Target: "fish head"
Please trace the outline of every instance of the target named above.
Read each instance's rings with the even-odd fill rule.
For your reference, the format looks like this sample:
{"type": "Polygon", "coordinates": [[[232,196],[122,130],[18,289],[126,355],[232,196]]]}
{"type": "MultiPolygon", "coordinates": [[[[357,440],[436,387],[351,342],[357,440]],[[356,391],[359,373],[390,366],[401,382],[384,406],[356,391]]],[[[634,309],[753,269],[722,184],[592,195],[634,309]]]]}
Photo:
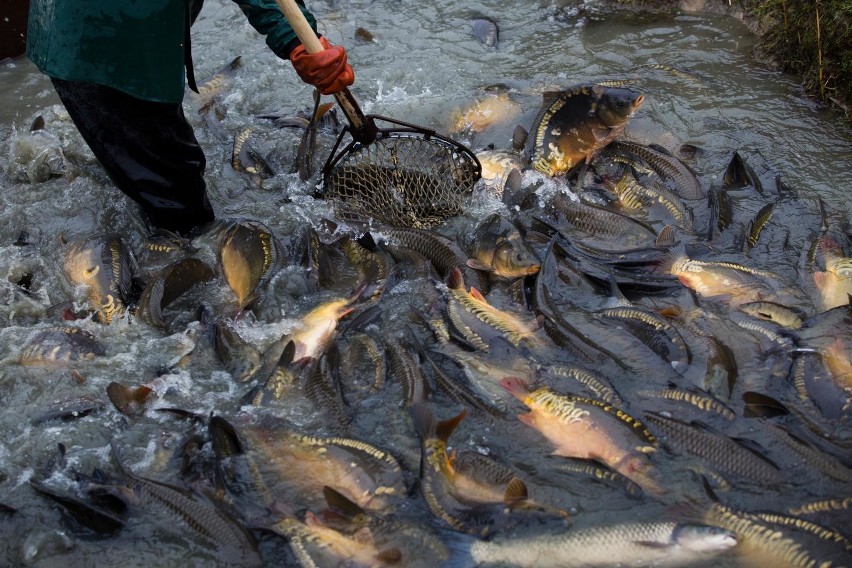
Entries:
{"type": "Polygon", "coordinates": [[[688,550],[698,552],[720,550],[730,548],[736,545],[738,541],[735,533],[722,528],[713,526],[696,524],[680,524],[674,530],[672,537],[672,542],[688,550]]]}
{"type": "Polygon", "coordinates": [[[618,127],[626,123],[642,105],[644,101],[644,95],[632,89],[617,87],[607,87],[595,86],[597,100],[594,105],[594,111],[603,124],[610,128],[618,127]]]}
{"type": "Polygon", "coordinates": [[[540,261],[532,250],[528,247],[519,234],[513,234],[506,237],[502,237],[497,240],[492,263],[495,274],[506,278],[515,278],[538,273],[540,269],[540,261]]]}

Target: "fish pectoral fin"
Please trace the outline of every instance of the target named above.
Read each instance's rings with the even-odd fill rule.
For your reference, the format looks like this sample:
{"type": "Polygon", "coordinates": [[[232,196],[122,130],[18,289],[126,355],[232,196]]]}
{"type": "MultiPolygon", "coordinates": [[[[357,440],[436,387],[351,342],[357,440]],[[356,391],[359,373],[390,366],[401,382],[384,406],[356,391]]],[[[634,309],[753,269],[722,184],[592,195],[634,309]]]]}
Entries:
{"type": "Polygon", "coordinates": [[[467,260],[466,265],[471,268],[477,270],[488,272],[494,272],[493,268],[483,263],[476,259],[471,258],[467,260]]]}
{"type": "Polygon", "coordinates": [[[521,479],[514,477],[508,483],[504,493],[504,502],[507,506],[511,506],[520,502],[528,500],[528,490],[526,484],[521,479]]]}
{"type": "Polygon", "coordinates": [[[655,549],[662,549],[669,548],[671,545],[667,543],[655,541],[633,541],[633,543],[637,545],[655,549]]]}

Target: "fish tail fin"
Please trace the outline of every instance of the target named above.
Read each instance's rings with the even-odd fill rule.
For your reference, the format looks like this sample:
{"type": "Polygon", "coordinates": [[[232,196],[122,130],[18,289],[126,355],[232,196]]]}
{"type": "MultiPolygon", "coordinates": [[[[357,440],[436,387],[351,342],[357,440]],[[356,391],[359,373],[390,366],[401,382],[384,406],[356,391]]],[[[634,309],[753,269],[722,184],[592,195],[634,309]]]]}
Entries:
{"type": "Polygon", "coordinates": [[[677,262],[685,259],[689,259],[688,255],[687,255],[685,246],[681,243],[670,247],[668,251],[657,262],[657,270],[666,273],[670,273],[677,262]]]}
{"type": "Polygon", "coordinates": [[[446,443],[452,433],[465,417],[467,413],[466,409],[454,417],[443,421],[438,421],[429,407],[424,404],[416,404],[412,407],[415,429],[422,440],[425,440],[437,438],[446,443]]]}

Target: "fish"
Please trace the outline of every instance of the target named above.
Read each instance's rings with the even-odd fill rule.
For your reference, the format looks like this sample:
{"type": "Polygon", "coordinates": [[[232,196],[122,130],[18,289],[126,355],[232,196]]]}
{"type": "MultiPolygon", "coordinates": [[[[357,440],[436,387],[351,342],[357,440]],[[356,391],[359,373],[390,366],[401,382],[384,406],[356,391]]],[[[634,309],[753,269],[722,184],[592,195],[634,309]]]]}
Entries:
{"type": "Polygon", "coordinates": [[[498,150],[494,149],[480,151],[475,154],[482,167],[481,178],[484,185],[486,195],[499,199],[505,203],[521,190],[522,180],[522,173],[525,167],[525,160],[519,151],[513,150],[498,150]]]}
{"type": "Polygon", "coordinates": [[[624,403],[621,397],[606,377],[597,371],[579,366],[573,366],[558,364],[552,364],[546,366],[542,369],[544,374],[553,377],[563,377],[572,379],[581,384],[593,393],[595,398],[610,404],[620,406],[624,403]]]}
{"type": "Polygon", "coordinates": [[[196,285],[211,280],[214,275],[213,269],[207,264],[197,258],[186,258],[174,262],[161,269],[143,290],[134,313],[137,318],[161,329],[166,329],[167,326],[163,314],[163,309],[196,285]]]}
{"type": "Polygon", "coordinates": [[[361,272],[361,281],[370,287],[362,294],[371,301],[377,301],[386,289],[388,278],[391,272],[394,262],[390,255],[378,247],[368,233],[356,241],[346,236],[338,241],[349,261],[361,272]]]}
{"type": "Polygon", "coordinates": [[[217,504],[185,489],[137,475],[122,464],[117,443],[113,438],[111,445],[115,461],[126,480],[127,485],[133,492],[143,506],[156,506],[182,521],[181,525],[206,541],[213,558],[224,566],[263,566],[257,543],[253,536],[217,504]]]}
{"type": "Polygon", "coordinates": [[[129,387],[117,382],[110,382],[107,387],[107,394],[114,407],[123,414],[130,416],[139,416],[144,414],[148,402],[154,392],[151,388],[146,385],[141,385],[137,387],[129,387]]]}
{"type": "Polygon", "coordinates": [[[221,270],[227,284],[235,294],[240,312],[258,302],[262,290],[283,266],[284,259],[283,252],[277,238],[266,225],[257,221],[236,221],[229,223],[223,232],[219,242],[218,253],[221,270]]]}
{"type": "Polygon", "coordinates": [[[730,298],[730,303],[734,306],[778,297],[781,293],[793,289],[777,275],[768,271],[748,267],[739,263],[723,261],[707,261],[690,258],[681,245],[677,250],[673,250],[667,271],[678,278],[681,283],[703,297],[723,297],[730,298]]]}
{"type": "Polygon", "coordinates": [[[818,291],[818,300],[821,311],[827,311],[836,307],[848,305],[852,296],[852,257],[830,256],[825,259],[825,271],[816,270],[813,274],[813,281],[818,291]]]}
{"type": "Polygon", "coordinates": [[[318,124],[324,115],[334,106],[334,102],[320,104],[320,93],[318,89],[315,89],[313,94],[314,104],[313,110],[298,145],[292,171],[298,173],[300,181],[307,181],[313,174],[313,160],[316,147],[316,140],[318,124]]]}
{"type": "MultiPolygon", "coordinates": [[[[451,321],[458,327],[468,327],[463,323],[458,323],[462,319],[453,311],[456,304],[461,309],[473,316],[481,322],[497,331],[512,345],[516,347],[523,345],[534,348],[540,341],[534,333],[539,327],[536,321],[526,322],[511,313],[499,309],[491,305],[475,287],[471,287],[470,291],[466,290],[461,271],[455,267],[450,273],[447,284],[448,292],[450,298],[448,309],[451,321]]],[[[483,342],[479,342],[480,349],[487,351],[489,346],[483,342]]],[[[476,330],[472,330],[472,334],[476,334],[476,330]]]]}
{"type": "Polygon", "coordinates": [[[657,440],[643,424],[625,412],[603,402],[575,395],[558,394],[545,387],[530,391],[525,382],[517,378],[508,377],[501,382],[502,387],[527,406],[531,412],[517,416],[520,421],[540,432],[555,447],[553,454],[571,458],[593,459],[608,466],[637,483],[644,489],[659,492],[660,488],[649,475],[651,467],[647,454],[656,451],[657,440]]]}
{"type": "MultiPolygon", "coordinates": [[[[421,441],[421,463],[420,468],[421,492],[431,513],[456,530],[482,536],[488,535],[503,514],[503,505],[508,506],[510,512],[528,499],[526,486],[519,478],[512,476],[507,480],[502,476],[490,477],[479,467],[475,467],[476,472],[470,471],[470,464],[463,461],[475,458],[463,458],[461,468],[456,467],[455,459],[451,458],[447,450],[448,439],[467,414],[466,409],[455,417],[439,422],[426,404],[416,404],[412,409],[415,426],[421,441]]],[[[560,511],[554,515],[562,519],[567,518],[567,513],[560,511]]]]}
{"type": "Polygon", "coordinates": [[[652,351],[669,364],[678,372],[683,373],[689,365],[691,356],[685,341],[678,331],[664,318],[657,313],[649,309],[631,305],[599,310],[594,313],[596,317],[606,320],[611,320],[636,337],[652,351]]]}
{"type": "Polygon", "coordinates": [[[641,522],[622,522],[604,526],[591,526],[553,534],[520,537],[496,538],[490,541],[476,541],[470,544],[469,555],[476,565],[484,564],[507,565],[526,568],[549,568],[639,566],[682,566],[707,560],[738,545],[738,538],[734,532],[717,526],[686,522],[664,521],[641,522]]]}
{"type": "Polygon", "coordinates": [[[322,488],[326,485],[333,487],[354,503],[368,511],[389,512],[397,504],[406,498],[407,493],[400,464],[394,457],[379,448],[361,440],[341,437],[321,437],[302,434],[290,426],[267,418],[267,422],[241,426],[239,432],[249,455],[256,465],[258,477],[273,497],[297,508],[301,506],[319,506],[322,502],[322,488]]]}
{"type": "Polygon", "coordinates": [[[554,195],[548,203],[548,210],[552,212],[558,220],[559,231],[565,230],[569,238],[574,237],[579,241],[594,243],[601,248],[619,251],[642,247],[654,247],[657,241],[658,234],[650,225],[625,215],[604,208],[575,201],[561,192],[554,195]]]}
{"type": "Polygon", "coordinates": [[[450,238],[426,229],[394,227],[381,227],[374,237],[385,236],[384,244],[392,252],[399,245],[413,250],[423,255],[431,261],[441,278],[447,278],[454,267],[462,270],[465,280],[472,283],[478,283],[479,289],[488,290],[487,282],[483,279],[472,269],[467,266],[468,257],[456,241],[450,238]]]}
{"type": "Polygon", "coordinates": [[[402,383],[403,397],[403,402],[407,406],[424,402],[428,399],[430,388],[425,373],[416,353],[402,340],[394,338],[388,338],[385,345],[385,352],[389,375],[402,383]]]}
{"type": "Polygon", "coordinates": [[[695,389],[687,389],[677,388],[673,387],[657,391],[641,391],[637,394],[644,397],[650,397],[686,403],[698,409],[711,414],[720,416],[726,420],[731,421],[736,420],[736,413],[726,404],[711,395],[695,389]]]}
{"type": "Polygon", "coordinates": [[[242,56],[237,56],[229,63],[210,77],[197,85],[198,89],[197,93],[191,91],[191,98],[195,100],[199,106],[199,114],[204,114],[211,106],[212,101],[220,95],[226,87],[232,83],[237,71],[242,68],[242,56]]]}
{"type": "Polygon", "coordinates": [[[313,568],[320,566],[348,565],[373,568],[398,565],[403,557],[401,551],[396,548],[378,549],[373,541],[370,531],[357,531],[350,535],[334,529],[326,524],[314,513],[306,511],[303,522],[294,517],[287,517],[270,526],[269,530],[286,537],[299,565],[305,568],[313,568]]]}
{"type": "Polygon", "coordinates": [[[774,302],[757,300],[759,301],[749,302],[737,306],[738,310],[742,311],[751,316],[759,319],[772,322],[788,329],[797,330],[801,328],[803,323],[804,315],[799,309],[787,306],[774,302]]]}
{"type": "Polygon", "coordinates": [[[625,172],[616,183],[611,182],[603,184],[618,196],[621,206],[629,211],[640,212],[647,216],[649,208],[657,204],[661,205],[678,226],[691,230],[692,226],[692,216],[680,197],[676,195],[662,184],[652,180],[645,182],[638,181],[633,175],[625,172]]]}
{"type": "Polygon", "coordinates": [[[18,361],[22,365],[51,365],[89,361],[106,354],[106,348],[92,333],[84,329],[73,327],[53,327],[34,332],[25,341],[21,349],[18,361]]]}
{"type": "Polygon", "coordinates": [[[833,530],[799,518],[781,514],[769,513],[751,513],[739,510],[717,503],[710,507],[704,517],[705,522],[713,524],[735,533],[742,549],[740,554],[745,562],[755,561],[762,565],[782,565],[801,568],[816,566],[828,568],[848,565],[850,545],[847,539],[833,530]]]}
{"type": "Polygon", "coordinates": [[[123,238],[116,233],[102,233],[65,244],[62,250],[62,264],[65,275],[73,285],[86,287],[90,304],[103,322],[109,323],[126,312],[132,288],[132,279],[137,270],[136,260],[123,238]]]}
{"type": "Polygon", "coordinates": [[[513,279],[535,274],[540,270],[540,262],[535,253],[525,241],[516,226],[500,215],[496,213],[491,215],[481,222],[474,231],[471,240],[471,250],[467,265],[472,268],[483,271],[500,278],[513,279]]]}
{"type": "Polygon", "coordinates": [[[639,158],[657,173],[663,180],[670,181],[675,192],[680,198],[695,200],[707,198],[707,194],[692,170],[677,158],[665,152],[655,148],[628,141],[617,140],[608,148],[608,152],[639,158]]]}
{"type": "Polygon", "coordinates": [[[601,149],[621,135],[628,121],[644,102],[644,95],[632,89],[620,87],[610,87],[594,84],[579,84],[561,92],[544,94],[543,106],[533,123],[527,143],[527,151],[532,167],[547,176],[554,177],[564,174],[580,163],[588,163],[601,149]]]}
{"type": "Polygon", "coordinates": [[[275,171],[266,160],[252,145],[249,141],[254,131],[254,127],[248,127],[239,132],[234,138],[231,162],[231,166],[235,171],[249,174],[253,182],[259,186],[263,180],[275,175],[275,171]]]}
{"type": "Polygon", "coordinates": [[[459,109],[453,113],[449,132],[456,134],[463,132],[483,132],[495,124],[506,124],[516,119],[521,113],[521,105],[514,101],[508,93],[490,94],[464,109],[459,109]]]}
{"type": "Polygon", "coordinates": [[[499,42],[499,30],[497,24],[493,19],[486,17],[479,17],[471,21],[473,35],[479,40],[481,44],[487,47],[497,49],[499,42]]]}
{"type": "Polygon", "coordinates": [[[776,464],[760,453],[699,422],[688,423],[653,412],[644,412],[643,416],[650,426],[654,428],[668,446],[702,459],[705,463],[725,476],[733,476],[741,480],[766,485],[779,484],[782,479],[781,471],[776,464]]]}
{"type": "Polygon", "coordinates": [[[301,318],[293,330],[280,340],[285,343],[292,341],[295,346],[293,361],[297,362],[307,358],[316,359],[323,352],[334,338],[339,320],[352,311],[352,298],[331,298],[314,307],[301,318]]]}
{"type": "Polygon", "coordinates": [[[234,380],[240,383],[244,383],[252,380],[261,367],[261,356],[259,350],[252,344],[244,340],[237,331],[224,322],[215,322],[213,326],[213,339],[214,349],[218,357],[234,380]]]}

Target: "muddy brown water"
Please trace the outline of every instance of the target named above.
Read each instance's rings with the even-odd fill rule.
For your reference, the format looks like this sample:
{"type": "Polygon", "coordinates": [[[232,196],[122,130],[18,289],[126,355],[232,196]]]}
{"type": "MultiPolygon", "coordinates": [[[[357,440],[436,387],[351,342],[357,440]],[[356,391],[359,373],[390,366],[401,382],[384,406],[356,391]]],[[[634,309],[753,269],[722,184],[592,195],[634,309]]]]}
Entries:
{"type": "MultiPolygon", "coordinates": [[[[106,539],[87,535],[66,523],[57,506],[34,493],[27,480],[48,478],[55,487],[74,487],[69,471],[113,470],[108,441],[116,436],[127,449],[126,461],[137,473],[174,483],[179,465],[170,457],[193,427],[166,414],[127,418],[108,405],[79,420],[36,423],[32,420],[58,401],[88,397],[104,401],[108,383],[138,384],[155,380],[156,407],[175,407],[242,420],[267,412],[289,420],[308,434],[327,435],[335,431],[318,413],[282,403],[263,410],[239,407],[247,386],[236,384],[207,350],[197,321],[168,334],[127,318],[106,326],[85,319],[71,323],[92,332],[106,347],[107,355],[74,367],[87,379],[78,385],[68,365],[23,366],[17,363],[21,345],[36,332],[54,324],[47,308],[72,299],[83,305],[86,294],[65,282],[59,264],[60,236],[70,240],[105,230],[119,231],[138,252],[145,231],[134,205],[113,189],[59,105],[48,79],[23,58],[0,62],[0,268],[3,302],[0,306],[0,432],[0,502],[18,510],[13,514],[1,513],[0,565],[211,565],[217,562],[204,543],[167,514],[135,509],[122,533],[106,539]],[[61,176],[33,183],[40,161],[61,149],[68,171],[61,176]],[[38,114],[46,119],[46,136],[30,137],[28,128],[38,114]],[[24,294],[12,284],[31,273],[30,291],[24,294]],[[57,444],[67,447],[65,468],[57,464],[57,444]]],[[[715,15],[595,16],[569,2],[504,3],[500,2],[449,3],[378,0],[347,3],[315,2],[311,6],[329,40],[347,46],[357,79],[352,91],[367,111],[446,131],[455,112],[488,95],[487,87],[502,85],[521,109],[513,121],[498,122],[482,132],[456,135],[472,148],[508,148],[515,123],[530,127],[544,93],[588,81],[636,79],[647,100],[628,126],[626,137],[676,150],[685,143],[700,149],[688,162],[705,188],[717,187],[734,150],[767,179],[779,178],[809,204],[820,198],[833,219],[848,219],[852,181],[852,134],[841,118],[807,99],[793,78],[765,68],[749,56],[755,38],[735,19],[715,15]],[[499,23],[499,48],[486,48],[473,36],[470,21],[485,14],[499,23]]],[[[301,227],[335,215],[329,205],[310,196],[318,178],[303,182],[289,172],[299,135],[293,129],[276,129],[254,116],[271,113],[290,115],[310,108],[311,95],[286,62],[276,60],[233,3],[209,0],[192,32],[197,78],[209,76],[240,54],[244,64],[220,96],[227,115],[213,125],[197,113],[198,101],[187,95],[186,109],[207,155],[210,198],[219,217],[260,219],[285,241],[301,227]],[[254,125],[256,147],[280,173],[259,186],[229,166],[233,135],[254,125]]],[[[689,518],[707,499],[687,459],[661,448],[652,458],[672,491],[666,499],[632,498],[619,489],[559,472],[545,440],[516,419],[500,421],[472,413],[450,440],[454,448],[490,454],[528,478],[534,497],[572,511],[576,527],[661,518],[689,518]]],[[[819,473],[765,435],[760,420],[742,418],[742,393],[751,389],[782,397],[790,390],[757,339],[732,326],[719,326],[728,332],[740,371],[730,402],[739,416],[725,431],[732,436],[757,439],[779,464],[785,481],[779,486],[737,485],[720,498],[741,509],[777,511],[821,498],[849,497],[852,487],[819,473]]],[[[416,434],[400,402],[401,386],[390,381],[383,390],[361,398],[347,435],[372,443],[398,457],[410,485],[416,477],[419,459],[416,434]]],[[[305,294],[303,269],[289,265],[273,281],[260,310],[234,324],[243,337],[263,348],[292,328],[299,317],[329,293],[305,294]]],[[[788,228],[789,248],[780,236],[761,245],[751,260],[791,276],[813,216],[793,206],[774,222],[788,228]]],[[[635,400],[640,390],[665,387],[669,375],[632,345],[617,346],[639,371],[611,377],[631,408],[652,408],[635,400]]],[[[426,294],[436,294],[434,283],[399,282],[389,291],[378,335],[398,332],[426,294]]],[[[444,231],[462,236],[493,211],[507,212],[501,202],[480,195],[444,231]]],[[[201,300],[224,314],[233,308],[229,290],[220,278],[193,292],[184,304],[188,313],[201,300]]],[[[416,492],[399,508],[399,516],[429,526],[430,518],[416,492]]],[[[284,544],[274,542],[263,545],[269,566],[293,562],[284,544]]],[[[442,419],[455,415],[461,407],[436,394],[433,407],[442,419]]],[[[344,380],[363,385],[370,370],[362,364],[345,370],[344,380]]],[[[705,565],[752,565],[734,550],[705,565]]],[[[529,171],[524,182],[542,184],[541,194],[558,190],[556,183],[529,171]]],[[[330,288],[332,293],[347,295],[356,283],[346,274],[330,288]]],[[[330,149],[334,137],[320,135],[317,165],[330,149]]],[[[840,420],[833,435],[849,439],[849,420],[840,420]]],[[[212,260],[214,247],[207,242],[200,253],[212,260]]]]}

